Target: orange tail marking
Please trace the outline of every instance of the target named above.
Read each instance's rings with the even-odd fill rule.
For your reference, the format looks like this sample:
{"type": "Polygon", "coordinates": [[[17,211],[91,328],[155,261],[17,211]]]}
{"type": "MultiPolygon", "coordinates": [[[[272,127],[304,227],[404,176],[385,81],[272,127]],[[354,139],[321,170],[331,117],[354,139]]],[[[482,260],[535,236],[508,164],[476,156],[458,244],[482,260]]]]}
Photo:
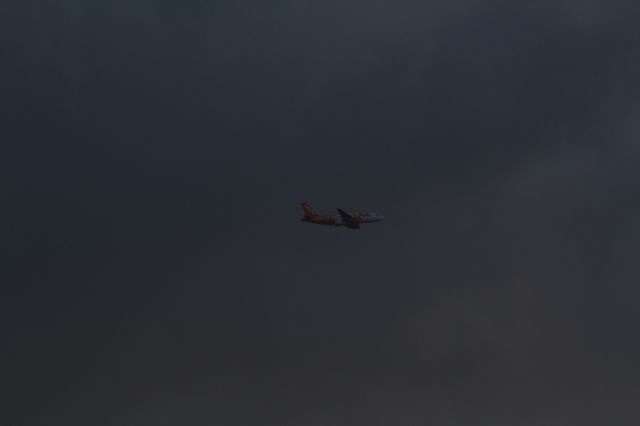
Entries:
{"type": "Polygon", "coordinates": [[[309,204],[302,202],[304,203],[301,203],[304,213],[305,218],[311,218],[317,216],[316,212],[309,206],[309,204]]]}

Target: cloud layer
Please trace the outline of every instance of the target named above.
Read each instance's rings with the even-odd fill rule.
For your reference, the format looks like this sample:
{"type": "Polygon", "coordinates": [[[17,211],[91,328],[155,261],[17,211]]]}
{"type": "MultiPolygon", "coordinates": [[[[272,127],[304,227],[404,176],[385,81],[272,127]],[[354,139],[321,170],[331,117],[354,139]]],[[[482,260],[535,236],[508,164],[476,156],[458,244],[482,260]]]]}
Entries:
{"type": "Polygon", "coordinates": [[[8,424],[77,425],[318,425],[466,425],[636,425],[640,372],[636,327],[638,218],[638,104],[637,5],[633,2],[566,1],[526,3],[333,1],[317,2],[165,2],[133,1],[43,3],[26,1],[3,4],[3,118],[2,190],[5,219],[2,329],[8,349],[3,354],[2,414],[8,424]],[[356,233],[301,225],[297,204],[304,199],[321,211],[337,208],[381,210],[387,221],[356,233]]]}

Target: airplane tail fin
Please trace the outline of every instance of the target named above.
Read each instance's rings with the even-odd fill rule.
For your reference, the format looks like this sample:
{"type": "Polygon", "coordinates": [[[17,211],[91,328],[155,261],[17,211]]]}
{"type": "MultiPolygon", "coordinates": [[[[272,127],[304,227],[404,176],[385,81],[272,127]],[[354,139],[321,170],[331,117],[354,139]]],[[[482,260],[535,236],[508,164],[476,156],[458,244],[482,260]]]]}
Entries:
{"type": "Polygon", "coordinates": [[[304,217],[307,218],[311,218],[317,216],[317,214],[310,206],[310,205],[304,202],[300,204],[301,205],[304,212],[304,217]]]}

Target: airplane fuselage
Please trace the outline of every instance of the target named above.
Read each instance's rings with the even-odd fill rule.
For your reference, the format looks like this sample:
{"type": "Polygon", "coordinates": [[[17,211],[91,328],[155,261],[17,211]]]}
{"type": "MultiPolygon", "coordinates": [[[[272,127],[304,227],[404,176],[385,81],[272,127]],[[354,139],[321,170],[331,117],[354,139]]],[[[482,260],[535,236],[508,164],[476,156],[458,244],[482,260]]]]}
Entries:
{"type": "Polygon", "coordinates": [[[308,204],[304,203],[302,205],[304,213],[304,217],[300,220],[304,222],[338,227],[340,226],[344,226],[350,229],[359,229],[361,224],[379,222],[384,220],[384,216],[378,213],[371,212],[349,213],[337,208],[339,215],[325,214],[318,214],[314,212],[308,204]]]}

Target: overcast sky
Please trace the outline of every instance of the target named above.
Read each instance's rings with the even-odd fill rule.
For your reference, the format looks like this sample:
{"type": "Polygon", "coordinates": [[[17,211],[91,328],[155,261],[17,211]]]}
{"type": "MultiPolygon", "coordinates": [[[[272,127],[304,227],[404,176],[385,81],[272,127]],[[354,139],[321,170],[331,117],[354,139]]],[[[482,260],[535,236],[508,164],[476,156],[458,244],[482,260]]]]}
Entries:
{"type": "Polygon", "coordinates": [[[639,262],[640,226],[640,4],[636,1],[432,1],[330,0],[318,1],[4,0],[0,6],[0,114],[2,223],[0,424],[11,426],[247,426],[467,426],[636,425],[640,422],[639,262]],[[317,211],[370,210],[382,212],[387,221],[354,231],[301,224],[299,202],[308,201],[317,211]]]}

